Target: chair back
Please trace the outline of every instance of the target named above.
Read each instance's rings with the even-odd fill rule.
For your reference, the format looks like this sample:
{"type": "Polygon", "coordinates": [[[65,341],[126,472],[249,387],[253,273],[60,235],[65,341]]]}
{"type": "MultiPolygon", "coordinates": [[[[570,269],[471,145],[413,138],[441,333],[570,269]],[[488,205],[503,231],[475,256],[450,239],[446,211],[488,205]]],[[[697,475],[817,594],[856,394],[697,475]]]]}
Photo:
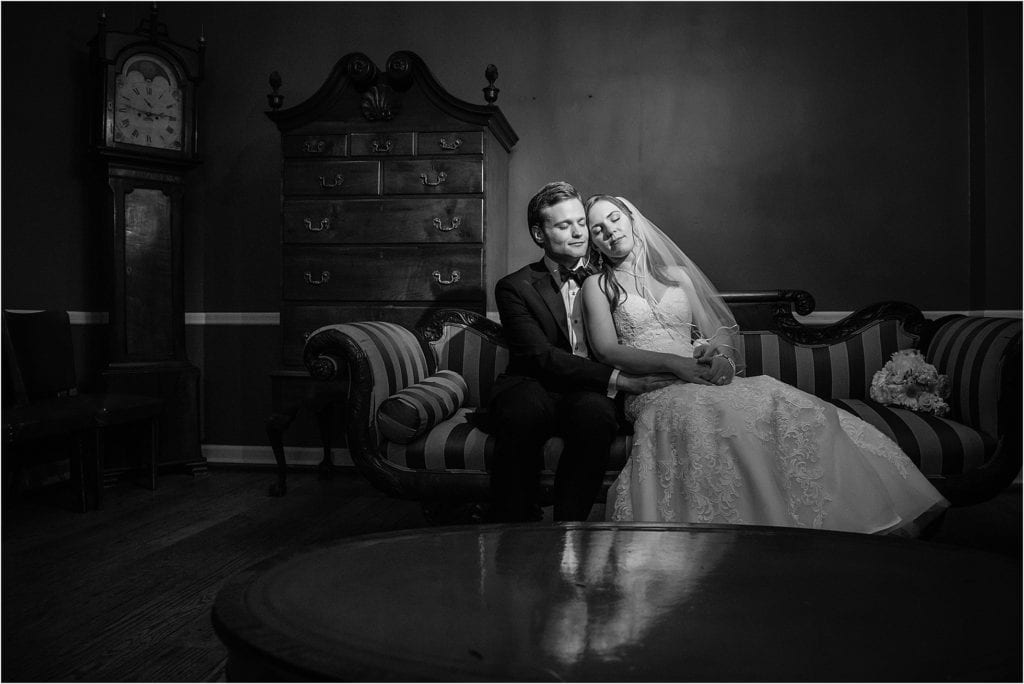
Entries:
{"type": "Polygon", "coordinates": [[[69,316],[66,311],[47,310],[36,312],[24,313],[3,311],[5,371],[4,389],[6,394],[9,382],[14,393],[23,392],[23,397],[32,400],[77,394],[74,353],[69,316]]]}

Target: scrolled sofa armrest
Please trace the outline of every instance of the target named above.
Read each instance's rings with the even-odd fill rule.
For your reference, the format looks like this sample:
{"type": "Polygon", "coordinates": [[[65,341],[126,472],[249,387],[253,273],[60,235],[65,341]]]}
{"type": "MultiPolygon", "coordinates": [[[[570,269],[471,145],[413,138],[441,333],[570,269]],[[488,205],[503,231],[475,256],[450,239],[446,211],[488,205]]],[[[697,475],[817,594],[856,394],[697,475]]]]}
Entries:
{"type": "Polygon", "coordinates": [[[397,488],[393,475],[381,466],[377,452],[380,438],[376,417],[378,406],[388,397],[426,378],[435,371],[436,363],[417,334],[398,324],[378,321],[369,321],[329,325],[317,329],[306,340],[303,357],[305,365],[313,377],[323,380],[335,379],[342,375],[342,369],[348,369],[349,397],[345,407],[348,445],[353,461],[362,474],[382,489],[393,491],[397,488]]]}
{"type": "Polygon", "coordinates": [[[1016,318],[952,315],[932,321],[926,334],[926,359],[935,366],[939,373],[947,375],[951,389],[949,417],[998,440],[995,452],[984,465],[957,479],[955,490],[946,495],[963,504],[986,500],[1008,486],[1020,471],[1022,463],[1022,360],[1022,319],[1016,318]]]}

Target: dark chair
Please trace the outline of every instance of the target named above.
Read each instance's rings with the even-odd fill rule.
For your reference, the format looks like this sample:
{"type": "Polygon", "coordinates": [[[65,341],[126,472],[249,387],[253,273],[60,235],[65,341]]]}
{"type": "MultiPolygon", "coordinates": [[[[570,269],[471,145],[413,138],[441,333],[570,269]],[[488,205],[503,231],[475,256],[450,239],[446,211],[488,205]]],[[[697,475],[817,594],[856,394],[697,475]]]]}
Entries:
{"type": "Polygon", "coordinates": [[[115,394],[83,394],[78,392],[69,316],[65,311],[18,313],[3,311],[4,435],[4,474],[16,488],[22,464],[42,458],[69,458],[78,507],[82,511],[88,508],[88,495],[91,489],[97,509],[102,506],[104,447],[110,430],[149,423],[149,452],[148,475],[150,489],[156,489],[156,458],[159,447],[159,420],[164,401],[151,397],[115,394]]]}

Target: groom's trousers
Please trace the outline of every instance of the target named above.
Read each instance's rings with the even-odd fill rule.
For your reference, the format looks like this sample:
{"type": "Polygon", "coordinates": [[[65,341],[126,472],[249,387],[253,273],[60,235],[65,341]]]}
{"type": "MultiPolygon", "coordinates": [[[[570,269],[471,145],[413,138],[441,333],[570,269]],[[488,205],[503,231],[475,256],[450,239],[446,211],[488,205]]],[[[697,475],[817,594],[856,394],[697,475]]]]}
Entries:
{"type": "Polygon", "coordinates": [[[532,519],[540,499],[539,476],[543,466],[543,445],[552,435],[564,439],[564,447],[555,473],[553,518],[557,521],[585,521],[601,488],[608,464],[611,444],[617,432],[618,424],[614,402],[605,395],[593,391],[549,392],[535,378],[519,377],[509,384],[507,376],[502,389],[491,401],[488,421],[496,438],[496,447],[491,472],[492,514],[495,521],[519,521],[532,519]]]}

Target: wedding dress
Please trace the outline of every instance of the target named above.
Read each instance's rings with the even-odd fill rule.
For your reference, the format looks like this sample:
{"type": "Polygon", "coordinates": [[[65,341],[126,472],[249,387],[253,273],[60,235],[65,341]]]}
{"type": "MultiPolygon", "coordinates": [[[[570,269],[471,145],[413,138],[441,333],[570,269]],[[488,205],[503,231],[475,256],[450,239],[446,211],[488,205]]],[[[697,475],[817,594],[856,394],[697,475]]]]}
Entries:
{"type": "MultiPolygon", "coordinates": [[[[891,532],[908,533],[949,505],[896,444],[871,425],[821,399],[766,375],[748,378],[737,377],[727,386],[710,386],[680,382],[646,394],[629,396],[625,406],[627,416],[634,421],[633,450],[608,496],[609,518],[618,521],[667,521],[800,527],[868,533],[891,532]]],[[[621,343],[635,348],[693,356],[693,347],[688,334],[692,311],[683,288],[669,287],[659,302],[650,303],[643,297],[627,296],[612,314],[621,343]]]]}

